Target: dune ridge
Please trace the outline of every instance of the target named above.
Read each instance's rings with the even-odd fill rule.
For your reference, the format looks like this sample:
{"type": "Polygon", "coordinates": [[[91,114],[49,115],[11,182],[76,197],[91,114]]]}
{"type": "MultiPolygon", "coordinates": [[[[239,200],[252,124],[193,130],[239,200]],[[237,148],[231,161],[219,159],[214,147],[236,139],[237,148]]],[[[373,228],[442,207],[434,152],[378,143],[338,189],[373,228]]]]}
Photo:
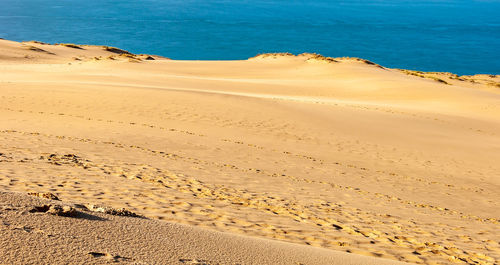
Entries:
{"type": "MultiPolygon", "coordinates": [[[[355,254],[369,256],[369,262],[386,263],[397,261],[421,264],[496,264],[500,258],[499,224],[500,99],[497,76],[483,75],[460,77],[446,73],[426,73],[387,68],[356,58],[330,58],[314,54],[268,54],[241,61],[178,61],[150,55],[136,55],[101,46],[53,45],[34,42],[24,43],[0,40],[0,190],[10,192],[51,193],[64,202],[85,205],[103,205],[112,209],[124,209],[149,219],[132,219],[138,222],[179,223],[217,231],[297,244],[281,248],[285,256],[297,249],[309,254],[311,247],[323,248],[320,256],[303,261],[295,260],[295,254],[284,260],[309,264],[332,264],[339,251],[352,253],[352,264],[362,264],[355,254]]],[[[87,250],[96,253],[97,258],[131,257],[130,250],[109,253],[102,250],[87,250]]],[[[218,256],[208,259],[210,264],[251,263],[249,259],[238,261],[232,253],[228,260],[218,256]]],[[[68,218],[40,213],[21,215],[25,223],[34,218],[68,218]]],[[[249,246],[222,236],[233,254],[236,248],[249,246]]],[[[3,197],[21,201],[32,200],[13,193],[2,193],[3,197]]],[[[272,264],[276,259],[262,253],[262,263],[272,264]]],[[[15,219],[15,214],[2,210],[0,215],[15,219]]],[[[176,257],[171,262],[204,257],[176,257]]],[[[1,251],[11,253],[4,240],[1,251]]],[[[116,224],[130,221],[116,217],[116,224]]],[[[87,253],[84,260],[96,258],[87,253]]],[[[133,262],[117,258],[117,262],[133,262]]]]}
{"type": "MultiPolygon", "coordinates": [[[[2,239],[9,238],[8,242],[1,239],[0,244],[2,263],[9,264],[107,264],[111,263],[128,264],[308,264],[372,264],[379,262],[372,258],[269,240],[253,238],[218,232],[182,225],[147,219],[128,217],[118,214],[89,209],[81,205],[45,199],[35,199],[19,193],[0,192],[0,208],[3,212],[0,233],[2,239]],[[72,209],[70,213],[62,212],[62,209],[72,209]],[[50,248],[50,252],[40,247],[42,246],[50,248]],[[54,209],[61,209],[59,212],[50,211],[54,209]]],[[[388,264],[405,264],[397,262],[384,262],[388,264]]]]}

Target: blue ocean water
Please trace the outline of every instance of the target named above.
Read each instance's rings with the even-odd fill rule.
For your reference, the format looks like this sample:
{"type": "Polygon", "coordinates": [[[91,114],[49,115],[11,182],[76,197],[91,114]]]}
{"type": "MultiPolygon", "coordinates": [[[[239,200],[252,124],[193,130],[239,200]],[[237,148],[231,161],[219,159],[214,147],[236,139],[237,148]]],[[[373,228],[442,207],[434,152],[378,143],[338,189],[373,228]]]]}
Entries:
{"type": "Polygon", "coordinates": [[[135,53],[144,53],[161,55],[175,59],[216,59],[220,60],[243,59],[265,52],[314,52],[333,57],[348,56],[364,58],[385,66],[426,71],[446,71],[461,74],[474,74],[479,73],[500,74],[500,0],[469,1],[459,0],[426,0],[422,1],[404,0],[313,0],[309,1],[293,0],[79,0],[0,0],[0,37],[13,40],[36,40],[53,43],[101,44],[119,47],[135,53]]]}

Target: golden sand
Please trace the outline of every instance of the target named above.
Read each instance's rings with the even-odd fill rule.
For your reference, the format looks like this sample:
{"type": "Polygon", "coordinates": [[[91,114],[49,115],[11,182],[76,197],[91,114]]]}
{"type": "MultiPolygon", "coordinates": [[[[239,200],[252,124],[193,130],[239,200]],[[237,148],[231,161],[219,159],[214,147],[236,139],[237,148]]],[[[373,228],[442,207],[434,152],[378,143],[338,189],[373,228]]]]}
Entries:
{"type": "Polygon", "coordinates": [[[353,58],[329,58],[311,54],[295,56],[288,54],[261,55],[244,61],[176,61],[154,56],[135,55],[101,46],[51,45],[33,42],[23,43],[0,40],[0,191],[51,192],[63,201],[104,205],[127,209],[146,217],[221,231],[376,257],[381,264],[388,259],[420,264],[478,263],[494,264],[500,261],[499,227],[500,204],[500,77],[485,75],[461,77],[446,73],[427,73],[385,68],[364,60],[353,58]]]}

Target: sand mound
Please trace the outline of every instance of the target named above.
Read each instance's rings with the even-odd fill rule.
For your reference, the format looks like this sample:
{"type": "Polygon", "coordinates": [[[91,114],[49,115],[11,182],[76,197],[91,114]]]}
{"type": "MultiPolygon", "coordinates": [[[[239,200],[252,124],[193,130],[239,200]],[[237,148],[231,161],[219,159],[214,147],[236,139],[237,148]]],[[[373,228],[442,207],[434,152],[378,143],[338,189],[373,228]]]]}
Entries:
{"type": "Polygon", "coordinates": [[[27,249],[19,248],[19,259],[36,259],[45,247],[59,258],[72,258],[86,262],[148,262],[148,256],[165,258],[173,263],[237,263],[239,254],[241,263],[274,263],[278,256],[286,264],[297,262],[330,264],[332,250],[380,258],[379,263],[389,259],[422,264],[476,263],[496,264],[500,258],[498,235],[500,211],[500,90],[492,83],[500,81],[497,75],[460,76],[444,73],[406,72],[381,67],[353,58],[328,58],[313,54],[294,55],[280,54],[240,61],[197,61],[149,60],[143,55],[119,54],[104,50],[102,46],[80,46],[84,49],[32,42],[24,44],[0,39],[0,190],[33,194],[27,200],[35,202],[18,211],[2,210],[0,217],[9,216],[12,227],[3,226],[0,251],[14,260],[13,250],[27,240],[27,249]],[[43,225],[58,225],[62,239],[69,247],[59,251],[59,243],[51,245],[52,237],[27,231],[45,230],[43,225]],[[255,241],[209,232],[197,232],[199,228],[266,239],[255,241]],[[129,240],[140,248],[130,250],[121,238],[105,232],[130,234],[129,240]],[[37,226],[14,219],[26,217],[41,218],[37,226]],[[101,227],[107,242],[85,222],[101,227]],[[273,240],[299,244],[276,248],[273,240]],[[166,230],[155,230],[154,226],[174,228],[183,235],[166,230]],[[176,250],[173,254],[163,248],[146,245],[150,242],[176,250]],[[168,243],[162,233],[172,233],[174,240],[168,243]],[[190,225],[198,228],[173,225],[161,221],[190,225]],[[27,49],[28,45],[51,53],[27,49]],[[43,239],[43,249],[33,243],[43,239]],[[128,222],[139,225],[128,230],[128,222]],[[199,234],[206,238],[196,244],[199,234]],[[106,249],[107,243],[118,246],[106,249]]]}
{"type": "Polygon", "coordinates": [[[368,60],[363,59],[354,57],[341,57],[337,58],[331,57],[327,57],[320,54],[314,53],[304,53],[296,55],[289,53],[263,53],[265,54],[260,54],[256,56],[249,58],[249,60],[258,59],[267,59],[292,58],[300,58],[306,61],[317,61],[331,63],[343,62],[347,61],[356,62],[360,62],[380,68],[384,69],[385,68],[375,63],[368,60]]]}
{"type": "Polygon", "coordinates": [[[11,62],[15,61],[22,62],[27,60],[32,63],[41,63],[45,62],[60,63],[67,63],[75,60],[80,61],[90,61],[94,62],[100,60],[112,59],[113,60],[130,62],[128,61],[139,62],[149,60],[154,60],[169,59],[160,56],[142,55],[136,55],[124,50],[118,48],[106,46],[80,45],[68,43],[60,43],[52,44],[36,41],[29,41],[20,43],[6,40],[0,40],[0,59],[11,62]]]}
{"type": "Polygon", "coordinates": [[[159,221],[119,216],[89,210],[59,202],[40,199],[15,193],[0,192],[0,256],[4,264],[43,264],[50,260],[50,264],[67,264],[71,263],[100,264],[107,262],[123,264],[399,264],[401,263],[380,260],[310,247],[221,233],[159,221]]]}

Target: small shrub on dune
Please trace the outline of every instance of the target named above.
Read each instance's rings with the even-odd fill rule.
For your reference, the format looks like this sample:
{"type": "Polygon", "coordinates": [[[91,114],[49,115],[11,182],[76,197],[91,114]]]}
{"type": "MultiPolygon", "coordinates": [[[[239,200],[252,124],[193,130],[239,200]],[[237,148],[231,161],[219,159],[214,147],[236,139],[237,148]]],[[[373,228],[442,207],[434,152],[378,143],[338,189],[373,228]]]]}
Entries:
{"type": "Polygon", "coordinates": [[[137,56],[143,60],[155,60],[155,58],[149,55],[144,54],[141,54],[137,56]]]}
{"type": "Polygon", "coordinates": [[[129,52],[118,48],[107,46],[103,46],[103,49],[106,51],[118,54],[128,54],[132,55],[133,54],[129,52]]]}
{"type": "Polygon", "coordinates": [[[57,44],[55,45],[59,45],[75,49],[83,49],[83,48],[75,44],[65,43],[59,43],[61,44],[57,44]]]}
{"type": "Polygon", "coordinates": [[[455,79],[464,80],[459,78],[458,77],[458,76],[448,73],[432,72],[424,73],[426,72],[418,71],[407,70],[401,69],[397,69],[400,71],[408,75],[416,76],[422,78],[432,79],[433,80],[441,83],[450,85],[451,84],[442,79],[435,76],[432,76],[432,74],[439,75],[452,75],[448,77],[451,79],[455,79]]]}
{"type": "Polygon", "coordinates": [[[496,82],[492,82],[488,83],[488,85],[493,86],[499,88],[500,88],[500,83],[496,82]]]}
{"type": "Polygon", "coordinates": [[[280,57],[291,56],[295,56],[291,53],[285,52],[283,53],[265,53],[259,54],[253,57],[249,58],[250,59],[261,58],[273,57],[275,58],[280,57]]]}
{"type": "Polygon", "coordinates": [[[134,59],[136,59],[136,56],[132,54],[128,53],[124,53],[119,55],[121,57],[122,57],[134,59]]]}
{"type": "Polygon", "coordinates": [[[366,64],[378,67],[378,68],[385,69],[384,67],[380,65],[368,60],[355,57],[342,57],[338,59],[351,60],[362,62],[366,64]]]}
{"type": "Polygon", "coordinates": [[[32,43],[44,45],[49,45],[51,44],[39,41],[31,40],[32,41],[27,41],[22,43],[32,43]]]}
{"type": "Polygon", "coordinates": [[[33,46],[29,45],[28,44],[27,49],[32,51],[44,53],[52,55],[56,55],[55,54],[49,51],[33,46]]]}
{"type": "Polygon", "coordinates": [[[329,63],[338,62],[335,58],[330,57],[326,57],[320,54],[314,53],[303,53],[298,56],[305,56],[310,58],[308,60],[314,59],[312,60],[324,61],[329,63]]]}
{"type": "Polygon", "coordinates": [[[438,82],[446,84],[450,84],[444,80],[437,77],[430,76],[429,78],[438,82]]]}

